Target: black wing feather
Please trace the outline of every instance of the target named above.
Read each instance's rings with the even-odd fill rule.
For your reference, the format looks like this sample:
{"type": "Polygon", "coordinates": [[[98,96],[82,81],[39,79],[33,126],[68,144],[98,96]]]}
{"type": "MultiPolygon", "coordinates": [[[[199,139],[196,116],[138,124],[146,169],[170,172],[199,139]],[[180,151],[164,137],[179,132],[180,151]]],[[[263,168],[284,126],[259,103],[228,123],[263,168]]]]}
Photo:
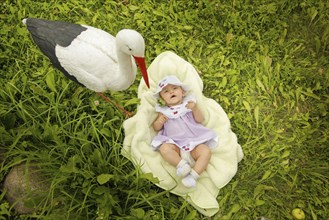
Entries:
{"type": "Polygon", "coordinates": [[[31,18],[27,18],[26,21],[27,28],[31,35],[34,41],[38,46],[43,53],[48,57],[54,66],[62,72],[63,72],[65,76],[83,86],[82,84],[78,82],[76,78],[65,70],[61,65],[56,55],[55,50],[56,45],[61,45],[59,46],[65,47],[69,46],[74,39],[84,31],[88,29],[80,25],[61,21],[54,21],[41,19],[31,18]]]}

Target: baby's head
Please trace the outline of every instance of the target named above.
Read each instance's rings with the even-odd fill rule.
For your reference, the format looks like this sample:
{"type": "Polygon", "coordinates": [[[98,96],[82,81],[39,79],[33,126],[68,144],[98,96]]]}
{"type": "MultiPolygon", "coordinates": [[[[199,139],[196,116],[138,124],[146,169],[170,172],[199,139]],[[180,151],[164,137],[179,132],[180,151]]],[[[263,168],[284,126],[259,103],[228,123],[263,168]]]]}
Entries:
{"type": "Polygon", "coordinates": [[[164,101],[164,104],[170,106],[181,104],[188,90],[188,89],[177,77],[173,75],[168,75],[170,76],[167,76],[161,80],[160,80],[158,84],[156,93],[154,95],[161,103],[161,100],[164,101]]]}

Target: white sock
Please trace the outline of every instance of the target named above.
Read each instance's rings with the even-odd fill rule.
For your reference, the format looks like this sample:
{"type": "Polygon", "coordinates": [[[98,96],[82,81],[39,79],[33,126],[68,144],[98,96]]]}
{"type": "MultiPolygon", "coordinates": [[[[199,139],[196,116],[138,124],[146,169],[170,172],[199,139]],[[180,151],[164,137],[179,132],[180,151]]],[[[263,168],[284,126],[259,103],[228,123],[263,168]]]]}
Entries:
{"type": "Polygon", "coordinates": [[[196,187],[196,181],[199,177],[199,174],[195,172],[196,171],[192,169],[190,173],[185,177],[182,180],[183,185],[188,188],[196,187]]]}
{"type": "Polygon", "coordinates": [[[176,172],[177,176],[185,176],[190,173],[191,169],[191,168],[187,161],[182,159],[178,164],[176,167],[176,172]]]}

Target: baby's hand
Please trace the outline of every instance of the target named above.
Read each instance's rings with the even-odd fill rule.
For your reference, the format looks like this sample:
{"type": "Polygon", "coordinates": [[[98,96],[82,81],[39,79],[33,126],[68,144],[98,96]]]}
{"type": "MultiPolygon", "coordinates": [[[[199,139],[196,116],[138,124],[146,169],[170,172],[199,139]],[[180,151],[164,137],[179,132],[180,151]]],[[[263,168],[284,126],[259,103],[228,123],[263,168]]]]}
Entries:
{"type": "Polygon", "coordinates": [[[155,131],[160,131],[163,127],[165,123],[166,123],[168,119],[164,114],[160,113],[158,113],[158,115],[156,119],[153,123],[153,127],[155,131]]]}
{"type": "Polygon", "coordinates": [[[192,101],[189,101],[186,105],[185,107],[188,109],[191,109],[192,110],[196,107],[196,103],[192,101]]]}
{"type": "Polygon", "coordinates": [[[168,119],[164,114],[160,113],[157,119],[157,122],[162,124],[162,125],[167,122],[168,119]]]}

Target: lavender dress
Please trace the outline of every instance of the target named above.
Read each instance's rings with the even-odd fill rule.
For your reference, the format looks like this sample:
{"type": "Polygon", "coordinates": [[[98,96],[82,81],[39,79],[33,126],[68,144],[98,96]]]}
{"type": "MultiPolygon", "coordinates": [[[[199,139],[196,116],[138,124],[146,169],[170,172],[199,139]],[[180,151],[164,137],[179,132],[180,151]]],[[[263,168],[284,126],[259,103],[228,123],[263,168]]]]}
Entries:
{"type": "Polygon", "coordinates": [[[197,145],[201,144],[205,144],[211,148],[215,148],[217,144],[217,134],[210,129],[195,121],[191,110],[185,107],[189,100],[196,101],[193,97],[189,96],[184,99],[182,104],[170,107],[166,106],[162,107],[158,105],[156,107],[156,112],[162,113],[168,117],[168,121],[164,125],[164,126],[153,139],[151,144],[154,150],[156,150],[164,143],[169,143],[174,144],[182,150],[187,151],[192,151],[197,145]]]}

